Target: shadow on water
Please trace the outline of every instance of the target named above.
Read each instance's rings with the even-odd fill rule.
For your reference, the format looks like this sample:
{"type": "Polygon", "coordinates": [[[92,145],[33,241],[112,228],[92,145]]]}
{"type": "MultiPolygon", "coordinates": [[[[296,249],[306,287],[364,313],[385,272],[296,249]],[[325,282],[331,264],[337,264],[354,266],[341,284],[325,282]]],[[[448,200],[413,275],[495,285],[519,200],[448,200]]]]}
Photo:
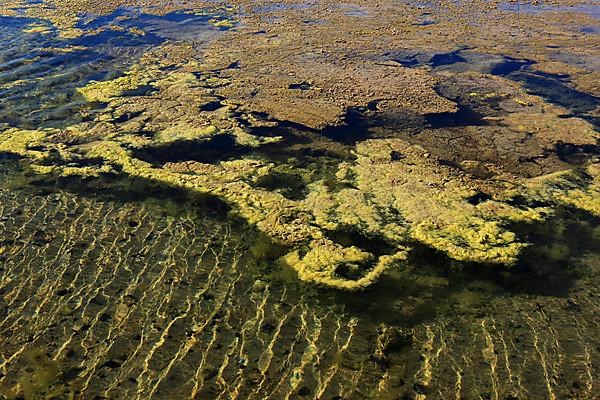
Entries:
{"type": "MultiPolygon", "coordinates": [[[[563,107],[572,112],[574,116],[586,119],[600,130],[600,118],[592,116],[588,114],[600,106],[600,98],[584,92],[578,91],[570,86],[570,77],[566,74],[552,74],[534,69],[535,62],[531,60],[521,60],[509,57],[504,57],[492,64],[487,63],[483,69],[476,64],[472,64],[474,70],[506,78],[521,83],[524,89],[530,94],[540,96],[549,102],[563,107]]],[[[463,67],[468,70],[470,61],[465,60],[463,67]]],[[[474,61],[480,58],[474,57],[474,61]]]]}
{"type": "Polygon", "coordinates": [[[551,74],[535,69],[535,61],[526,59],[518,59],[510,57],[485,54],[475,52],[468,49],[460,49],[445,53],[431,53],[405,50],[385,52],[378,59],[397,62],[406,67],[420,67],[428,65],[435,71],[463,72],[472,71],[499,76],[520,83],[528,93],[542,97],[549,102],[563,107],[572,112],[574,117],[579,117],[588,121],[594,125],[596,129],[600,129],[600,118],[591,114],[600,106],[600,99],[596,96],[576,90],[570,85],[570,76],[566,74],[551,74]]]}
{"type": "Polygon", "coordinates": [[[169,162],[195,161],[205,163],[216,163],[220,161],[232,160],[249,153],[251,149],[237,144],[234,137],[226,134],[221,134],[205,140],[183,140],[167,144],[133,149],[132,154],[134,157],[150,163],[156,166],[161,166],[169,162]]]}
{"type": "Polygon", "coordinates": [[[511,79],[522,83],[524,88],[531,94],[541,96],[551,103],[567,108],[575,115],[587,120],[600,130],[600,118],[585,115],[600,106],[600,98],[589,94],[578,91],[568,86],[568,76],[544,73],[540,71],[520,70],[511,73],[505,76],[511,79]]]}
{"type": "Polygon", "coordinates": [[[429,64],[434,68],[436,68],[447,65],[452,65],[457,63],[468,62],[464,58],[459,55],[460,50],[456,50],[448,53],[442,53],[436,54],[430,59],[429,64]]]}
{"type": "Polygon", "coordinates": [[[411,327],[438,317],[459,315],[476,317],[485,315],[486,305],[495,298],[518,295],[536,295],[560,297],[568,297],[570,289],[578,278],[586,274],[586,270],[580,265],[579,258],[586,255],[600,255],[600,236],[597,231],[600,219],[578,210],[563,208],[553,218],[542,224],[516,227],[521,236],[530,246],[524,250],[517,264],[511,267],[506,266],[463,263],[452,260],[443,254],[425,246],[416,244],[406,265],[390,271],[366,291],[351,294],[339,293],[335,294],[337,301],[343,304],[348,312],[371,320],[375,325],[382,322],[404,327],[411,327]]]}
{"type": "Polygon", "coordinates": [[[233,217],[229,214],[231,207],[221,199],[208,194],[197,193],[167,185],[161,182],[119,174],[105,174],[95,177],[81,177],[77,176],[63,177],[58,177],[50,175],[38,175],[31,171],[25,166],[17,168],[10,158],[0,157],[0,168],[3,173],[9,172],[5,184],[16,189],[30,190],[33,194],[43,196],[59,191],[65,191],[85,198],[107,200],[120,203],[139,203],[150,201],[165,205],[165,211],[177,215],[190,210],[196,211],[198,215],[225,220],[229,220],[233,217]]]}
{"type": "Polygon", "coordinates": [[[482,114],[478,113],[468,106],[460,103],[457,112],[447,113],[431,114],[426,116],[427,123],[434,129],[442,128],[466,126],[480,126],[487,125],[482,114]]]}

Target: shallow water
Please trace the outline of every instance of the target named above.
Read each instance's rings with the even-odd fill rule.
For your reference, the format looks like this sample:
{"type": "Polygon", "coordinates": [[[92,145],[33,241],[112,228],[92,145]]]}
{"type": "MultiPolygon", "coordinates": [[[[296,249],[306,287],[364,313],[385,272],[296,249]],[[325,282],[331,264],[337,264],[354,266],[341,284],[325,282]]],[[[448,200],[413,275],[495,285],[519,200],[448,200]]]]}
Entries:
{"type": "MultiPolygon", "coordinates": [[[[372,398],[409,399],[594,399],[599,386],[600,320],[600,219],[592,214],[567,206],[557,207],[554,216],[539,224],[514,223],[514,231],[529,245],[512,268],[456,261],[424,244],[416,243],[407,262],[361,292],[344,292],[300,281],[291,269],[276,260],[287,251],[234,212],[224,200],[116,172],[89,177],[37,175],[17,153],[0,152],[0,399],[215,399],[363,399],[372,398]]],[[[354,146],[368,138],[385,138],[393,134],[427,146],[428,134],[443,135],[467,127],[486,129],[495,124],[486,118],[509,113],[493,100],[465,99],[465,89],[445,74],[476,72],[504,79],[572,113],[566,117],[588,119],[598,130],[598,97],[575,89],[568,74],[548,74],[536,69],[535,61],[486,54],[462,48],[451,52],[397,51],[374,57],[410,68],[428,68],[442,80],[437,91],[459,104],[458,112],[418,116],[394,113],[372,116],[377,104],[349,111],[344,125],[320,130],[281,120],[278,126],[249,127],[257,137],[283,137],[283,141],[256,147],[237,143],[233,134],[131,149],[133,156],[156,167],[187,161],[213,165],[242,158],[259,159],[281,167],[253,181],[253,185],[295,201],[306,198],[309,184],[322,180],[334,182],[338,164],[355,160],[354,146]]],[[[10,127],[65,129],[105,111],[106,103],[86,101],[76,90],[93,81],[107,81],[121,76],[150,49],[171,41],[192,42],[195,49],[206,47],[227,29],[210,23],[211,18],[235,18],[223,11],[173,12],[155,16],[134,8],[120,8],[106,16],[84,15],[76,28],[91,30],[74,39],[60,39],[57,30],[44,20],[21,17],[0,17],[0,67],[0,131],[10,127]],[[23,32],[33,25],[50,27],[44,32],[23,32]]],[[[388,242],[348,229],[326,231],[338,244],[356,245],[377,255],[390,253],[388,242]]],[[[566,145],[545,151],[576,167],[600,155],[596,145],[573,148],[566,145]]],[[[197,107],[197,112],[218,112],[228,100],[211,94],[213,100],[197,107]]],[[[339,7],[347,16],[365,18],[369,12],[343,2],[339,7]]],[[[258,8],[266,13],[304,7],[277,3],[258,8]]],[[[149,97],[156,88],[143,86],[141,91],[124,92],[121,97],[149,97]]],[[[449,145],[442,149],[428,148],[441,158],[451,152],[461,161],[462,154],[449,145]]],[[[287,89],[313,91],[312,83],[298,82],[287,89]]],[[[136,118],[134,109],[116,122],[123,125],[136,118]]],[[[482,193],[469,199],[474,205],[488,200],[482,193]]],[[[430,26],[427,15],[419,26],[430,26]]],[[[535,169],[522,175],[540,176],[535,169]]]]}

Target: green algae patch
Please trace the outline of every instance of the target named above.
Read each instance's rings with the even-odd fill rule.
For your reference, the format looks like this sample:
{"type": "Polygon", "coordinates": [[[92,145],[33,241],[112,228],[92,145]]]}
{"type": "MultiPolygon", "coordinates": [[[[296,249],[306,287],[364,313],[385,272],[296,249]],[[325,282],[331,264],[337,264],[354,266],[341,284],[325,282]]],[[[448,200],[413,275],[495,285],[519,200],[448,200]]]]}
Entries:
{"type": "Polygon", "coordinates": [[[10,129],[0,132],[0,152],[4,152],[11,153],[32,159],[39,159],[46,156],[46,152],[32,148],[32,147],[42,145],[49,132],[41,130],[31,130],[10,129]]]}
{"type": "Polygon", "coordinates": [[[304,241],[310,238],[320,237],[319,230],[308,223],[310,217],[296,209],[293,202],[278,194],[253,188],[248,184],[238,180],[240,175],[234,173],[235,169],[219,167],[211,169],[213,173],[209,174],[188,174],[173,172],[165,169],[155,168],[150,164],[132,157],[129,152],[114,142],[106,141],[87,145],[81,149],[89,156],[101,158],[111,164],[118,166],[129,175],[201,193],[212,194],[218,196],[236,207],[236,211],[250,223],[255,225],[264,232],[286,244],[292,244],[304,241]]]}
{"type": "Polygon", "coordinates": [[[567,170],[544,176],[531,180],[530,187],[533,193],[532,197],[540,198],[551,203],[556,203],[569,206],[586,211],[596,216],[600,216],[600,164],[596,163],[591,165],[586,168],[577,170],[567,170]]]}
{"type": "Polygon", "coordinates": [[[186,124],[178,124],[157,133],[154,138],[154,142],[161,144],[170,143],[180,141],[189,141],[212,137],[219,131],[215,126],[198,127],[190,126],[186,124]]]}
{"type": "MultiPolygon", "coordinates": [[[[220,165],[213,165],[198,163],[187,165],[187,170],[181,170],[182,166],[168,165],[163,168],[157,168],[148,163],[131,156],[130,152],[114,141],[101,141],[79,146],[76,151],[86,157],[104,160],[106,164],[99,168],[88,167],[34,166],[31,170],[46,174],[52,173],[64,176],[95,176],[115,168],[132,177],[139,178],[203,194],[209,194],[221,198],[234,207],[234,212],[256,227],[277,243],[290,247],[304,247],[308,246],[309,250],[301,256],[298,250],[293,250],[282,259],[296,271],[301,280],[348,290],[362,289],[370,285],[387,269],[405,259],[405,251],[397,249],[393,255],[378,256],[353,246],[345,247],[337,244],[326,238],[322,228],[315,225],[311,214],[301,209],[297,203],[277,193],[255,188],[241,180],[250,173],[262,170],[254,161],[240,160],[224,162],[220,165]]],[[[264,174],[269,173],[269,167],[262,169],[264,174]]]]}
{"type": "Polygon", "coordinates": [[[218,19],[220,18],[211,18],[209,21],[210,24],[218,28],[228,29],[232,28],[236,25],[236,21],[228,18],[218,19]]]}
{"type": "Polygon", "coordinates": [[[51,359],[43,349],[39,348],[34,348],[25,352],[24,357],[27,362],[29,372],[22,376],[19,383],[22,393],[22,397],[15,395],[9,394],[8,398],[23,398],[26,400],[51,399],[75,399],[74,394],[62,381],[61,369],[58,361],[51,359]]]}
{"type": "Polygon", "coordinates": [[[342,165],[337,175],[342,182],[351,183],[355,188],[342,190],[336,193],[328,192],[324,185],[319,186],[309,197],[307,204],[314,208],[318,223],[333,229],[340,224],[354,226],[368,236],[378,234],[396,244],[406,243],[415,240],[445,253],[451,258],[461,261],[510,265],[515,263],[521,251],[525,246],[508,227],[512,222],[534,222],[542,220],[550,211],[546,208],[518,208],[499,200],[489,199],[476,204],[472,201],[481,183],[454,169],[442,165],[421,147],[411,145],[399,139],[369,140],[359,143],[356,150],[357,161],[354,165],[342,165]]]}
{"type": "Polygon", "coordinates": [[[298,274],[300,280],[316,283],[343,290],[358,290],[366,288],[372,284],[389,268],[397,265],[406,260],[407,251],[399,251],[392,255],[381,256],[377,259],[370,253],[353,246],[349,247],[344,247],[327,240],[318,240],[310,243],[310,248],[303,257],[298,250],[289,253],[279,260],[285,264],[292,267],[298,274]]]}
{"type": "Polygon", "coordinates": [[[487,221],[482,218],[466,217],[461,221],[450,224],[440,225],[433,220],[425,220],[412,229],[411,234],[417,240],[435,249],[445,252],[454,259],[461,261],[502,264],[514,264],[521,251],[527,244],[518,242],[515,233],[508,231],[495,221],[487,221]]]}
{"type": "MultiPolygon", "coordinates": [[[[476,191],[476,184],[458,172],[442,166],[422,149],[399,140],[369,140],[356,145],[356,163],[342,163],[336,175],[344,189],[332,191],[321,180],[309,185],[307,199],[298,201],[289,199],[277,192],[254,186],[253,182],[260,182],[277,170],[287,170],[281,166],[250,159],[233,160],[210,164],[195,162],[171,163],[158,167],[134,157],[118,135],[112,140],[96,141],[72,147],[70,151],[63,149],[62,159],[103,159],[101,166],[41,165],[34,163],[32,170],[38,173],[65,176],[95,176],[112,171],[121,171],[129,176],[222,199],[232,207],[232,211],[279,244],[288,247],[291,251],[280,260],[295,270],[301,280],[346,290],[359,290],[371,285],[388,269],[404,262],[412,242],[417,241],[436,249],[459,261],[501,264],[513,264],[526,244],[518,241],[517,236],[507,228],[510,222],[530,222],[544,219],[542,209],[517,208],[499,200],[489,200],[473,205],[469,200],[476,191]],[[330,232],[346,230],[357,231],[364,239],[385,240],[384,251],[360,247],[366,243],[340,244],[329,238],[330,232]]],[[[38,145],[58,132],[50,131],[9,131],[0,148],[37,160],[43,160],[44,154],[27,148],[33,144],[38,145]]],[[[215,128],[208,128],[206,135],[215,134],[215,128]]],[[[181,139],[174,130],[171,140],[181,139]]],[[[77,128],[71,127],[71,134],[77,136],[77,128]]]]}
{"type": "Polygon", "coordinates": [[[218,91],[236,83],[227,74],[209,70],[197,61],[189,59],[190,47],[183,44],[169,43],[147,53],[122,77],[102,82],[93,82],[77,90],[87,101],[105,103],[105,108],[90,121],[61,130],[22,131],[10,129],[0,134],[0,151],[17,154],[30,160],[35,173],[66,177],[95,177],[106,173],[121,174],[150,183],[215,197],[227,204],[231,211],[285,250],[279,261],[296,272],[300,280],[345,290],[361,290],[372,284],[391,268],[403,265],[414,244],[423,244],[459,261],[503,265],[513,265],[527,245],[512,229],[514,223],[539,223],[553,212],[549,207],[516,206],[512,200],[516,195],[532,198],[534,193],[585,209],[597,209],[597,173],[591,167],[579,181],[571,173],[544,180],[535,191],[528,181],[506,176],[507,183],[489,179],[490,172],[479,162],[462,162],[461,168],[449,166],[423,148],[400,139],[369,139],[347,147],[344,151],[353,152],[354,159],[332,164],[324,176],[315,164],[298,166],[294,159],[271,158],[263,146],[283,140],[280,136],[259,135],[252,128],[268,129],[278,123],[263,120],[234,101],[223,98],[218,91]],[[245,154],[233,159],[218,154],[212,159],[212,140],[217,141],[225,135],[232,139],[227,152],[243,147],[245,154]],[[181,154],[171,155],[168,150],[193,143],[201,151],[207,145],[208,161],[200,162],[181,154]],[[150,96],[137,90],[148,86],[154,90],[150,96]],[[160,70],[168,67],[173,72],[165,73],[160,70]]]}
{"type": "Polygon", "coordinates": [[[76,90],[88,101],[91,102],[107,102],[114,98],[122,95],[128,91],[134,90],[142,86],[148,85],[151,81],[151,78],[146,74],[142,73],[142,69],[137,66],[126,72],[124,76],[111,80],[99,82],[91,82],[84,87],[76,90]]]}

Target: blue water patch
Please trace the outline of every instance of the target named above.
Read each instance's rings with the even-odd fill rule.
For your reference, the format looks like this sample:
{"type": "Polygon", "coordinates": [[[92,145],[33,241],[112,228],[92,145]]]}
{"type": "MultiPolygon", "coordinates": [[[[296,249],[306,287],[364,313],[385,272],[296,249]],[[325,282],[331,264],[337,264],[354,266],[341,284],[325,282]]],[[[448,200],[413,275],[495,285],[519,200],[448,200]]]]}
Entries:
{"type": "Polygon", "coordinates": [[[452,52],[435,54],[430,60],[430,65],[434,68],[446,65],[454,65],[452,64],[467,62],[464,58],[459,55],[460,49],[452,52]]]}
{"type": "Polygon", "coordinates": [[[199,13],[193,13],[186,11],[179,11],[168,13],[164,15],[154,15],[142,12],[137,8],[120,7],[110,14],[102,16],[87,15],[78,23],[77,28],[90,30],[113,26],[125,29],[130,29],[134,28],[143,30],[150,41],[179,40],[193,39],[197,41],[213,36],[217,32],[229,29],[226,25],[218,27],[210,22],[215,19],[220,20],[227,19],[232,21],[232,14],[223,10],[217,10],[213,12],[199,13]]]}
{"type": "Polygon", "coordinates": [[[534,3],[524,2],[517,1],[517,2],[505,1],[499,4],[499,9],[506,11],[535,15],[547,12],[567,12],[584,13],[596,18],[600,18],[600,8],[598,5],[588,4],[559,5],[553,4],[546,4],[542,1],[534,3]]]}
{"type": "Polygon", "coordinates": [[[86,104],[75,90],[93,80],[99,81],[119,77],[148,50],[168,40],[188,40],[193,39],[195,46],[202,46],[226,28],[216,27],[211,22],[212,17],[220,20],[232,16],[218,13],[195,14],[176,12],[160,16],[150,15],[131,8],[120,8],[106,16],[84,16],[76,27],[88,33],[74,39],[61,39],[56,29],[43,20],[17,17],[0,17],[0,40],[4,43],[0,50],[0,126],[15,126],[32,129],[43,125],[47,127],[59,127],[78,122],[93,115],[95,105],[86,104]],[[47,27],[43,32],[22,32],[33,25],[47,27]]]}
{"type": "Polygon", "coordinates": [[[27,25],[32,23],[36,21],[36,20],[30,18],[26,18],[7,16],[0,16],[0,34],[7,30],[11,29],[24,29],[27,25]]]}
{"type": "Polygon", "coordinates": [[[458,73],[471,71],[499,76],[521,83],[522,87],[530,94],[537,95],[543,98],[550,103],[561,106],[572,112],[573,116],[585,119],[594,125],[596,129],[600,130],[600,118],[594,115],[594,111],[600,106],[600,98],[591,94],[578,91],[570,85],[570,76],[566,74],[551,74],[535,69],[535,61],[526,59],[518,59],[510,57],[473,52],[468,49],[459,49],[445,53],[432,53],[407,50],[391,51],[382,54],[377,60],[396,62],[405,67],[420,67],[428,65],[435,71],[447,71],[458,73]]]}
{"type": "Polygon", "coordinates": [[[593,34],[600,34],[600,25],[596,26],[585,26],[580,29],[580,30],[582,33],[593,34]]]}

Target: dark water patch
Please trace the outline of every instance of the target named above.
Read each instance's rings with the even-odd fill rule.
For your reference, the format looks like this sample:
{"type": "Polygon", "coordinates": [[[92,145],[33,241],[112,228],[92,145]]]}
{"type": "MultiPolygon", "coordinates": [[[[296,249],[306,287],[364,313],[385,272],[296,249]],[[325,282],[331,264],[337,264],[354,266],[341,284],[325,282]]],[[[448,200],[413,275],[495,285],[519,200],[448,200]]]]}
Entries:
{"type": "MultiPolygon", "coordinates": [[[[576,280],[586,273],[581,264],[580,257],[600,254],[600,238],[595,230],[600,224],[600,219],[582,211],[568,208],[560,208],[555,216],[540,224],[520,224],[513,226],[522,241],[531,244],[523,251],[515,266],[458,262],[449,258],[442,252],[414,242],[407,262],[388,271],[384,277],[363,292],[353,293],[350,298],[340,295],[337,299],[351,313],[372,319],[375,324],[383,322],[402,327],[411,327],[438,318],[452,317],[458,312],[464,315],[486,315],[485,305],[496,298],[522,295],[567,298],[576,280]]],[[[531,207],[531,202],[524,202],[531,207]]]]}
{"type": "Polygon", "coordinates": [[[252,134],[259,137],[283,137],[281,141],[261,146],[256,152],[275,159],[284,160],[292,157],[300,160],[321,157],[325,159],[331,159],[337,162],[353,159],[351,153],[352,145],[361,137],[366,137],[370,134],[364,130],[367,120],[362,112],[355,110],[350,110],[345,117],[342,125],[319,129],[315,129],[293,122],[274,119],[265,113],[251,113],[257,119],[277,123],[275,127],[249,127],[252,134]]]}
{"type": "Polygon", "coordinates": [[[417,22],[413,25],[420,26],[428,26],[433,25],[438,23],[438,21],[433,20],[429,19],[426,19],[426,20],[418,22],[417,22]]]}
{"type": "Polygon", "coordinates": [[[454,52],[435,55],[430,59],[429,64],[436,70],[460,72],[472,71],[499,76],[521,83],[528,93],[542,97],[549,102],[566,108],[572,112],[574,116],[587,120],[600,130],[600,118],[589,114],[600,106],[600,99],[596,96],[576,90],[570,86],[570,76],[566,74],[551,74],[534,69],[535,61],[526,59],[519,59],[503,56],[493,56],[460,49],[454,52]]]}
{"type": "Polygon", "coordinates": [[[163,145],[145,147],[132,149],[132,156],[157,166],[161,166],[169,162],[196,161],[204,163],[214,163],[221,161],[235,159],[249,153],[251,149],[238,145],[233,136],[224,134],[218,135],[206,140],[184,141],[179,141],[163,145]]]}
{"type": "Polygon", "coordinates": [[[9,16],[0,16],[0,29],[3,31],[7,29],[16,29],[21,30],[27,28],[31,24],[35,23],[39,23],[40,21],[34,18],[21,17],[9,16]]]}
{"type": "Polygon", "coordinates": [[[583,33],[590,34],[600,34],[600,27],[598,26],[585,26],[587,27],[583,27],[579,30],[583,33]]]}
{"type": "Polygon", "coordinates": [[[458,111],[434,114],[430,114],[425,117],[427,122],[432,128],[436,129],[452,127],[469,126],[482,126],[487,125],[483,115],[475,111],[470,107],[459,103],[458,111]]]}
{"type": "Polygon", "coordinates": [[[365,137],[370,138],[387,138],[408,137],[416,135],[428,127],[426,116],[407,109],[397,108],[393,108],[381,110],[370,110],[367,108],[364,113],[368,128],[368,132],[365,132],[365,137]]]}
{"type": "Polygon", "coordinates": [[[134,112],[127,112],[122,114],[116,118],[115,117],[114,122],[119,124],[122,123],[129,121],[138,117],[142,115],[144,111],[138,111],[134,112]]]}
{"type": "MultiPolygon", "coordinates": [[[[177,205],[180,211],[194,210],[200,215],[210,215],[214,218],[233,218],[227,214],[232,209],[228,204],[219,198],[211,195],[194,192],[169,185],[161,182],[115,173],[97,176],[83,177],[76,176],[60,177],[49,175],[31,175],[23,181],[25,189],[31,190],[38,195],[43,195],[63,191],[69,192],[81,197],[97,200],[110,201],[122,203],[139,203],[150,201],[167,204],[171,203],[177,205]]],[[[96,160],[87,160],[89,165],[96,165],[96,160]]],[[[86,160],[82,160],[78,166],[84,166],[86,160]]],[[[23,172],[28,175],[27,168],[23,172]]],[[[171,211],[177,213],[176,209],[171,211]]]]}
{"type": "Polygon", "coordinates": [[[344,124],[339,126],[328,127],[320,131],[320,134],[330,139],[343,144],[352,145],[368,138],[371,134],[368,129],[369,123],[364,114],[358,110],[350,108],[344,118],[344,124]]]}
{"type": "Polygon", "coordinates": [[[477,205],[492,199],[492,196],[486,193],[480,192],[477,193],[465,199],[467,202],[473,205],[477,205]]]}
{"type": "Polygon", "coordinates": [[[415,55],[408,55],[410,56],[398,57],[393,59],[393,61],[395,61],[405,67],[416,67],[420,65],[420,62],[415,55]]]}
{"type": "Polygon", "coordinates": [[[600,129],[600,118],[587,115],[585,114],[593,111],[600,106],[600,98],[596,96],[576,90],[568,85],[568,76],[551,74],[533,70],[523,70],[507,75],[507,78],[520,82],[528,93],[542,97],[551,103],[564,107],[571,111],[575,116],[580,117],[589,121],[598,129],[600,129]]]}
{"type": "Polygon", "coordinates": [[[383,237],[376,235],[368,235],[351,226],[344,226],[335,230],[327,231],[326,234],[328,238],[334,242],[346,247],[354,246],[377,256],[389,255],[395,253],[395,246],[383,237]]]}
{"type": "Polygon", "coordinates": [[[426,65],[429,60],[431,59],[432,55],[425,52],[421,52],[413,50],[407,49],[400,50],[388,51],[382,54],[381,56],[375,57],[375,60],[380,61],[391,61],[396,62],[405,67],[411,68],[426,65]]]}
{"type": "Polygon", "coordinates": [[[210,112],[215,111],[225,106],[223,104],[222,102],[217,100],[218,101],[214,101],[204,104],[200,107],[200,111],[205,112],[210,112]]]}
{"type": "Polygon", "coordinates": [[[517,71],[534,64],[534,62],[530,60],[520,60],[509,57],[505,57],[503,61],[493,66],[490,72],[493,76],[494,75],[504,76],[517,71]]]}
{"type": "Polygon", "coordinates": [[[599,7],[595,4],[574,4],[566,5],[554,4],[547,2],[538,2],[504,1],[499,4],[499,9],[510,12],[536,15],[549,12],[558,13],[583,13],[596,18],[600,18],[600,12],[599,7]]]}
{"type": "Polygon", "coordinates": [[[355,263],[349,264],[347,263],[341,264],[335,267],[334,274],[336,278],[355,281],[359,279],[364,276],[365,271],[364,270],[370,268],[370,263],[374,260],[364,260],[366,261],[355,263]]]}
{"type": "Polygon", "coordinates": [[[312,84],[311,83],[302,81],[304,82],[290,84],[288,87],[289,89],[294,90],[309,90],[312,88],[312,84]]]}
{"type": "Polygon", "coordinates": [[[10,152],[0,152],[0,162],[9,161],[14,161],[21,160],[23,157],[18,154],[10,152]]]}
{"type": "Polygon", "coordinates": [[[464,58],[459,55],[460,49],[452,52],[435,54],[430,60],[429,63],[433,68],[460,63],[467,62],[464,58]]]}
{"type": "Polygon", "coordinates": [[[305,198],[308,192],[304,179],[299,174],[280,172],[276,171],[260,177],[254,182],[254,186],[262,188],[279,193],[285,197],[292,200],[301,200],[305,198]]]}
{"type": "Polygon", "coordinates": [[[155,15],[142,12],[138,8],[126,7],[120,7],[110,14],[101,16],[95,16],[91,15],[81,20],[77,26],[81,29],[99,29],[111,26],[116,26],[126,29],[136,28],[144,31],[146,36],[150,36],[152,40],[192,40],[199,42],[206,40],[220,31],[231,29],[226,26],[215,26],[211,21],[227,19],[231,18],[233,14],[220,10],[214,10],[201,13],[194,13],[186,11],[177,11],[161,15],[155,15]]]}
{"type": "Polygon", "coordinates": [[[345,3],[341,3],[336,5],[337,8],[342,10],[342,12],[344,15],[356,17],[369,17],[370,13],[367,9],[359,5],[345,3]]]}
{"type": "MultiPolygon", "coordinates": [[[[474,52],[467,49],[460,49],[452,52],[430,55],[408,50],[384,53],[380,59],[395,61],[406,67],[418,67],[429,64],[434,70],[458,72],[472,71],[499,76],[521,83],[528,93],[542,97],[549,102],[567,108],[576,116],[587,120],[600,130],[600,118],[589,114],[600,106],[600,99],[596,96],[576,90],[570,86],[570,76],[566,74],[550,74],[534,69],[535,61],[526,59],[517,59],[512,57],[491,55],[474,52]]],[[[468,120],[477,118],[473,115],[463,115],[468,120]]],[[[450,120],[450,124],[456,123],[450,120]]]]}
{"type": "Polygon", "coordinates": [[[578,145],[567,143],[557,143],[554,150],[559,157],[559,159],[573,165],[581,165],[587,163],[591,157],[595,157],[600,156],[600,145],[578,145]]]}

